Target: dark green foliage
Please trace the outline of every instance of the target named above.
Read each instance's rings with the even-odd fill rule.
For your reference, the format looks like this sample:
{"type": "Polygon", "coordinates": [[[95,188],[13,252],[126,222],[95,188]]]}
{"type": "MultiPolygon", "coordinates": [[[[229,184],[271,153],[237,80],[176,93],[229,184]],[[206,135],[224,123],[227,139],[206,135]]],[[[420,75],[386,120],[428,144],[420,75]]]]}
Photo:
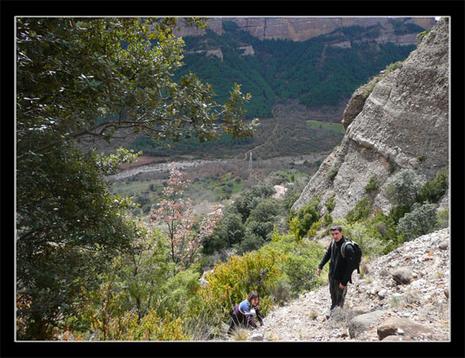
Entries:
{"type": "Polygon", "coordinates": [[[260,222],[252,220],[251,220],[247,222],[246,227],[247,227],[246,236],[257,236],[263,239],[264,240],[270,240],[273,229],[273,223],[268,221],[266,222],[260,222]]]}
{"type": "Polygon", "coordinates": [[[234,205],[238,211],[242,216],[243,221],[245,222],[249,216],[251,212],[258,204],[263,198],[270,197],[274,192],[274,188],[264,185],[261,185],[254,187],[250,190],[246,191],[243,195],[235,201],[234,205]]]}
{"type": "Polygon", "coordinates": [[[309,262],[318,260],[314,254],[311,254],[307,251],[300,250],[296,254],[288,259],[285,264],[284,269],[289,278],[290,287],[295,296],[298,293],[311,290],[318,284],[314,275],[315,267],[308,265],[308,261],[309,262]]]}
{"type": "Polygon", "coordinates": [[[410,207],[413,203],[417,201],[419,191],[423,184],[420,178],[414,170],[410,169],[404,169],[395,174],[386,188],[386,195],[390,202],[395,206],[401,206],[410,207]]]}
{"type": "Polygon", "coordinates": [[[352,210],[350,210],[346,216],[347,222],[352,223],[357,222],[365,219],[368,218],[369,214],[371,213],[372,201],[373,200],[368,197],[364,197],[366,198],[361,199],[352,210]]]}
{"type": "Polygon", "coordinates": [[[222,133],[216,138],[209,141],[201,141],[195,137],[188,137],[182,138],[178,141],[168,140],[154,140],[147,136],[140,136],[133,141],[129,146],[130,149],[142,151],[147,155],[160,156],[174,156],[180,154],[190,153],[194,151],[205,152],[217,151],[220,148],[226,147],[234,150],[248,145],[253,142],[253,139],[249,137],[235,138],[229,134],[222,133]]]}
{"type": "MultiPolygon", "coordinates": [[[[187,74],[175,81],[172,74],[181,66],[183,41],[172,34],[175,18],[151,19],[115,18],[33,18],[19,17],[16,22],[17,64],[17,120],[16,124],[17,166],[17,300],[29,302],[18,311],[18,337],[24,339],[52,338],[54,330],[75,314],[81,301],[82,292],[99,286],[113,256],[130,248],[131,241],[139,236],[134,224],[127,215],[130,202],[110,193],[103,177],[115,171],[121,163],[128,162],[137,155],[122,149],[108,156],[98,155],[91,151],[84,153],[75,148],[76,142],[86,136],[96,137],[110,141],[117,128],[124,128],[156,138],[176,139],[191,136],[204,140],[214,138],[219,128],[233,137],[252,134],[255,124],[240,120],[244,113],[242,104],[251,97],[241,92],[238,85],[233,86],[228,99],[221,105],[214,101],[211,86],[201,82],[194,74],[187,74]]],[[[145,195],[138,199],[144,208],[149,204],[145,195]]]]}
{"type": "Polygon", "coordinates": [[[371,226],[374,230],[375,235],[373,235],[383,241],[385,245],[383,251],[383,255],[388,253],[396,248],[404,242],[404,237],[398,234],[396,230],[396,223],[390,215],[385,215],[381,212],[377,212],[371,219],[367,221],[367,225],[371,226]]]}
{"type": "Polygon", "coordinates": [[[418,202],[424,202],[437,203],[442,197],[446,193],[448,186],[448,173],[446,168],[437,172],[434,178],[424,184],[420,191],[418,195],[418,202]]]}
{"type": "Polygon", "coordinates": [[[280,211],[280,204],[278,200],[271,198],[266,198],[259,203],[251,212],[247,220],[249,221],[266,222],[272,221],[276,215],[278,215],[280,211]]]}
{"type": "Polygon", "coordinates": [[[323,248],[313,242],[304,241],[300,241],[290,246],[286,241],[292,239],[292,235],[282,239],[282,241],[275,244],[280,245],[287,246],[288,258],[283,263],[283,268],[288,280],[290,287],[291,297],[295,297],[300,293],[314,289],[319,283],[318,277],[315,274],[315,268],[321,259],[323,252],[323,248]]]}
{"type": "Polygon", "coordinates": [[[403,216],[399,221],[397,228],[398,233],[403,235],[406,240],[410,240],[414,239],[419,236],[432,232],[436,227],[437,223],[436,208],[437,206],[435,204],[427,203],[423,204],[415,203],[412,207],[411,211],[403,216]]]}
{"type": "Polygon", "coordinates": [[[230,208],[225,214],[223,218],[216,228],[211,236],[207,238],[203,244],[203,250],[205,254],[211,254],[224,248],[228,248],[237,243],[241,242],[245,235],[245,227],[242,221],[242,217],[234,208],[230,208]]]}
{"type": "Polygon", "coordinates": [[[398,206],[393,206],[390,211],[389,214],[390,218],[397,224],[402,217],[411,210],[411,206],[407,205],[400,205],[398,206]]]}
{"type": "Polygon", "coordinates": [[[379,187],[379,184],[377,179],[375,176],[371,176],[366,186],[365,187],[365,192],[368,193],[373,193],[377,191],[379,187]]]}
{"type": "Polygon", "coordinates": [[[294,234],[297,239],[303,238],[311,227],[313,223],[317,222],[320,218],[318,206],[318,199],[313,199],[302,208],[290,219],[289,226],[290,231],[294,234]]]}
{"type": "Polygon", "coordinates": [[[253,232],[249,232],[245,237],[243,241],[238,246],[238,253],[241,254],[258,249],[266,243],[265,239],[260,235],[254,234],[253,232]]]}
{"type": "Polygon", "coordinates": [[[280,203],[276,199],[270,198],[266,198],[259,202],[255,208],[250,213],[245,224],[246,230],[244,241],[239,246],[239,252],[242,253],[259,248],[261,246],[266,242],[270,240],[278,216],[282,211],[280,203]]]}
{"type": "Polygon", "coordinates": [[[269,197],[275,192],[272,188],[264,185],[260,185],[252,188],[242,194],[236,200],[232,206],[227,209],[223,218],[215,229],[213,234],[206,238],[203,244],[203,252],[206,254],[212,254],[221,250],[233,247],[237,247],[239,253],[243,253],[249,251],[254,250],[262,246],[265,242],[270,240],[273,229],[278,216],[282,211],[282,207],[278,201],[269,197]]]}

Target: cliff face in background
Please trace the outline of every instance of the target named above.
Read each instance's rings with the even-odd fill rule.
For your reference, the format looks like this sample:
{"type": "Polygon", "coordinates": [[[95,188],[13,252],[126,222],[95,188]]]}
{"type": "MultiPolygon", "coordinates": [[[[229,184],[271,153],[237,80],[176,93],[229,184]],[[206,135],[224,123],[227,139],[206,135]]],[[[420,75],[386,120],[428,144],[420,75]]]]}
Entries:
{"type": "MultiPolygon", "coordinates": [[[[309,17],[249,17],[235,18],[218,17],[214,18],[208,18],[207,22],[208,28],[218,34],[223,34],[223,23],[226,21],[233,21],[243,30],[247,31],[253,36],[261,40],[268,39],[288,39],[294,41],[304,41],[325,34],[330,33],[339,28],[354,26],[359,26],[364,28],[374,26],[374,30],[377,30],[377,34],[374,39],[378,43],[382,43],[391,42],[399,44],[415,44],[415,35],[410,33],[400,34],[394,29],[393,24],[394,21],[402,22],[407,26],[410,24],[415,24],[427,29],[431,28],[435,22],[434,17],[408,18],[383,18],[365,17],[355,18],[329,17],[325,18],[309,17]]],[[[193,27],[187,27],[180,23],[176,34],[180,36],[200,36],[206,33],[204,30],[199,30],[193,27]]],[[[350,44],[340,43],[339,46],[344,47],[350,44]]]]}
{"type": "Polygon", "coordinates": [[[406,58],[416,46],[417,35],[435,24],[435,18],[375,18],[371,17],[348,18],[282,17],[266,18],[250,17],[232,18],[210,18],[206,21],[210,31],[202,31],[193,26],[188,27],[183,20],[179,18],[177,34],[183,36],[185,41],[185,65],[179,72],[180,76],[191,70],[203,80],[212,84],[220,101],[226,101],[233,81],[242,84],[243,90],[252,94],[252,100],[246,107],[249,117],[268,118],[274,105],[289,105],[289,114],[293,115],[293,103],[303,104],[311,111],[310,118],[334,122],[339,120],[350,96],[355,89],[389,64],[406,58]]]}
{"type": "Polygon", "coordinates": [[[334,218],[344,217],[365,194],[365,188],[371,177],[375,177],[380,185],[378,192],[374,200],[374,206],[386,212],[391,208],[385,196],[384,189],[394,174],[404,169],[412,169],[424,180],[429,179],[440,169],[448,166],[448,107],[449,85],[448,81],[449,65],[449,22],[444,17],[431,30],[400,67],[391,72],[374,85],[371,93],[366,99],[361,101],[356,90],[344,113],[351,118],[345,118],[346,133],[340,145],[327,157],[293,206],[294,211],[299,209],[313,198],[319,196],[322,204],[334,194],[337,203],[332,213],[334,218]]]}

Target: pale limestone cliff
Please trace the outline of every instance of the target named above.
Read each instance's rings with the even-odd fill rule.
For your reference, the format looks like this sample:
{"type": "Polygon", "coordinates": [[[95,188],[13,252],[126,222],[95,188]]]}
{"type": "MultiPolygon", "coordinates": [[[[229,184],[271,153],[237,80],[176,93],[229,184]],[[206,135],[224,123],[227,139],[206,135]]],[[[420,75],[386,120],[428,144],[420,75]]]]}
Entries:
{"type": "Polygon", "coordinates": [[[369,96],[359,95],[367,86],[355,92],[347,107],[343,116],[346,133],[340,145],[327,157],[293,206],[295,211],[315,197],[320,197],[322,205],[329,198],[334,195],[336,200],[336,205],[332,213],[334,218],[344,217],[366,194],[365,188],[370,178],[375,177],[380,185],[378,192],[374,200],[374,206],[386,211],[390,209],[389,204],[384,195],[384,188],[393,174],[403,169],[413,169],[421,178],[429,179],[440,169],[448,166],[449,99],[449,24],[447,18],[443,18],[428,33],[400,67],[391,71],[375,83],[369,96]]]}
{"type": "MultiPolygon", "coordinates": [[[[357,26],[366,27],[378,25],[380,30],[379,34],[374,40],[379,43],[392,42],[400,44],[415,44],[415,34],[410,34],[400,35],[395,33],[390,19],[385,17],[349,17],[345,18],[339,17],[239,17],[215,17],[207,19],[207,24],[209,29],[219,34],[224,33],[223,23],[226,21],[233,21],[242,29],[249,32],[251,35],[260,39],[289,39],[295,41],[304,41],[325,34],[332,32],[337,29],[342,27],[357,26]]],[[[180,36],[198,36],[202,35],[206,32],[193,27],[184,26],[181,21],[175,33],[180,36]]],[[[431,28],[435,22],[434,17],[419,17],[406,19],[406,23],[414,23],[426,29],[431,28]]],[[[338,46],[348,46],[349,44],[343,43],[338,46]]]]}

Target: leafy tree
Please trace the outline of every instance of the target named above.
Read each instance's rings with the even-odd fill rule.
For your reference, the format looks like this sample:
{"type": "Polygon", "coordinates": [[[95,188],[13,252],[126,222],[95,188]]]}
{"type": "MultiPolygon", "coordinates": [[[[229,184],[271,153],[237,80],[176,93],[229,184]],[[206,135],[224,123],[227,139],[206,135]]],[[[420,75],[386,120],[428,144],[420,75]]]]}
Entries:
{"type": "Polygon", "coordinates": [[[213,100],[212,88],[190,73],[175,81],[172,74],[182,65],[183,41],[172,34],[176,19],[84,18],[17,18],[17,119],[16,128],[17,150],[17,274],[18,302],[29,302],[18,311],[18,321],[25,323],[17,334],[22,339],[53,337],[53,328],[75,312],[82,286],[92,289],[102,283],[99,274],[108,270],[106,263],[119,251],[128,249],[135,235],[133,225],[126,215],[130,202],[108,192],[103,176],[111,173],[122,163],[134,157],[130,152],[120,152],[107,158],[90,151],[84,154],[76,148],[76,142],[86,136],[98,137],[110,140],[118,129],[130,129],[158,139],[195,136],[202,140],[214,138],[220,127],[216,123],[220,121],[222,130],[234,136],[252,135],[255,123],[243,122],[235,110],[242,114],[241,104],[250,97],[241,93],[240,86],[234,86],[226,105],[220,105],[213,100]]]}
{"type": "Polygon", "coordinates": [[[242,216],[243,221],[245,222],[249,216],[252,210],[257,206],[261,199],[271,196],[274,192],[274,188],[264,185],[257,185],[248,191],[244,193],[241,197],[236,200],[234,204],[237,210],[242,216]]]}
{"type": "Polygon", "coordinates": [[[203,252],[206,254],[211,254],[222,249],[230,247],[239,242],[244,238],[245,232],[245,227],[242,221],[242,216],[233,208],[226,211],[224,216],[211,235],[203,240],[203,252]]]}
{"type": "Polygon", "coordinates": [[[173,263],[178,264],[182,267],[186,268],[193,263],[194,259],[200,248],[203,240],[212,234],[216,225],[222,216],[222,210],[219,208],[213,212],[210,216],[202,221],[199,234],[194,232],[194,219],[191,201],[183,198],[183,193],[189,183],[184,174],[172,166],[170,172],[170,176],[166,186],[163,191],[163,199],[157,204],[157,208],[151,212],[150,220],[155,223],[163,223],[166,227],[170,244],[170,252],[173,263]]]}

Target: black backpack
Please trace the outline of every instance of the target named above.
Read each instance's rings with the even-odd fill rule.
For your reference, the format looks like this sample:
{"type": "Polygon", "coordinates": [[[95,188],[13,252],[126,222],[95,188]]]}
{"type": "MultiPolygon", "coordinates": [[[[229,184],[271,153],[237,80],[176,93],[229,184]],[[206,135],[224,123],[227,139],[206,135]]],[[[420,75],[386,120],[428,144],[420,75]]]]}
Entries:
{"type": "Polygon", "coordinates": [[[359,245],[354,241],[348,239],[347,238],[343,244],[342,243],[341,250],[341,254],[344,259],[345,257],[345,250],[347,246],[348,245],[352,245],[352,246],[354,250],[354,259],[353,259],[351,267],[347,268],[349,269],[351,273],[356,269],[358,274],[360,274],[360,266],[362,255],[362,251],[359,245]]]}

